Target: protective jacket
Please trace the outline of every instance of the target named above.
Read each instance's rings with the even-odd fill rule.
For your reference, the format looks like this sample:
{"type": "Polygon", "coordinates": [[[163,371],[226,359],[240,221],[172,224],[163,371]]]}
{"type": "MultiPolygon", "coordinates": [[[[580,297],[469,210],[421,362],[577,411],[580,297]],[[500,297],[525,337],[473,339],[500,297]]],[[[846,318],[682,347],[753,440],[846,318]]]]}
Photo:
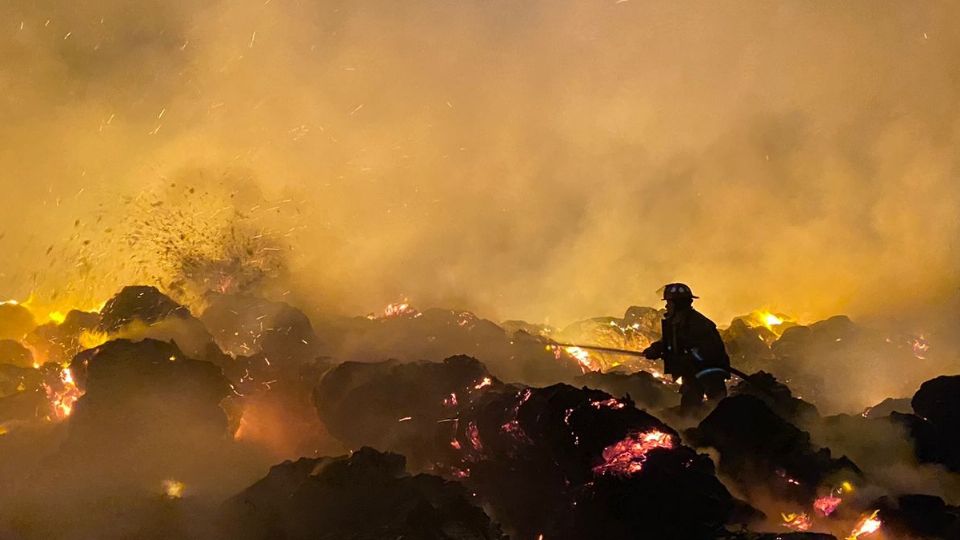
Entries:
{"type": "Polygon", "coordinates": [[[661,340],[650,345],[648,358],[663,358],[665,373],[676,376],[691,377],[709,368],[725,368],[731,366],[724,344],[715,324],[705,316],[691,308],[678,311],[669,317],[665,317],[661,322],[662,334],[661,340]]]}

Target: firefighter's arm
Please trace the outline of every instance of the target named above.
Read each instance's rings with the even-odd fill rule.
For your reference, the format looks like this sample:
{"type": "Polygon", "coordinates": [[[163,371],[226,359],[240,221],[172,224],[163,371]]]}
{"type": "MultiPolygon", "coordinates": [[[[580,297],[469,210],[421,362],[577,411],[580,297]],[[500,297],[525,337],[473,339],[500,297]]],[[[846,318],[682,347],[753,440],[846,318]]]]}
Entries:
{"type": "Polygon", "coordinates": [[[649,359],[655,359],[662,358],[664,353],[664,347],[662,341],[656,341],[649,346],[640,353],[646,358],[649,359]]]}

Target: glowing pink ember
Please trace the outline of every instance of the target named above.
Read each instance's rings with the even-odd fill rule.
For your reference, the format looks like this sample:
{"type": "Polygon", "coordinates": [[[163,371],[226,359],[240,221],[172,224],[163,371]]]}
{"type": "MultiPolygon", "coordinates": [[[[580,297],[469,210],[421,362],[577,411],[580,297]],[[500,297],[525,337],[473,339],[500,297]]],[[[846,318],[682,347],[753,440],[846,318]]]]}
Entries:
{"type": "Polygon", "coordinates": [[[479,434],[479,430],[474,422],[470,422],[466,429],[466,433],[469,440],[474,450],[479,451],[483,451],[483,446],[480,440],[479,434]]]}
{"type": "Polygon", "coordinates": [[[624,403],[619,402],[616,398],[610,398],[609,399],[600,401],[600,400],[591,402],[591,405],[597,409],[606,408],[617,410],[622,409],[625,407],[624,403]]]}
{"type": "Polygon", "coordinates": [[[830,516],[837,508],[841,504],[842,499],[831,494],[831,495],[824,496],[816,499],[813,504],[814,509],[823,516],[830,516]]]}
{"type": "Polygon", "coordinates": [[[640,433],[635,432],[629,434],[622,440],[604,449],[602,455],[604,463],[592,468],[595,474],[611,474],[621,476],[630,476],[641,471],[650,451],[658,448],[669,449],[675,448],[672,437],[667,433],[655,429],[640,433]]]}
{"type": "Polygon", "coordinates": [[[458,405],[458,401],[457,397],[455,393],[451,393],[448,397],[443,400],[443,405],[446,407],[453,407],[458,405]]]}

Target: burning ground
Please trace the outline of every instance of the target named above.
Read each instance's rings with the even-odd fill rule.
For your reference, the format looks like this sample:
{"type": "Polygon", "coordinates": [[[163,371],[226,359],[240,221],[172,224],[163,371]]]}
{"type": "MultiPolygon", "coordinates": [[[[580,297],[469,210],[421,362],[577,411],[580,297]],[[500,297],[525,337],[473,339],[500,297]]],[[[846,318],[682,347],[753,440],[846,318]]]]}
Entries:
{"type": "Polygon", "coordinates": [[[93,310],[51,314],[27,302],[0,304],[0,483],[0,524],[5,538],[357,538],[542,539],[957,538],[960,533],[960,439],[960,375],[885,381],[888,400],[865,407],[816,375],[825,363],[875,354],[890,362],[922,362],[936,354],[936,336],[887,335],[843,317],[803,325],[782,314],[757,312],[735,319],[723,333],[735,365],[753,375],[730,381],[730,397],[690,417],[679,414],[675,385],[646,360],[555,346],[559,342],[575,341],[637,350],[656,337],[657,309],[630,307],[623,316],[584,320],[561,329],[515,321],[498,324],[468,312],[394,305],[371,315],[313,321],[295,306],[250,294],[215,292],[193,309],[150,286],[125,287],[93,310]]]}

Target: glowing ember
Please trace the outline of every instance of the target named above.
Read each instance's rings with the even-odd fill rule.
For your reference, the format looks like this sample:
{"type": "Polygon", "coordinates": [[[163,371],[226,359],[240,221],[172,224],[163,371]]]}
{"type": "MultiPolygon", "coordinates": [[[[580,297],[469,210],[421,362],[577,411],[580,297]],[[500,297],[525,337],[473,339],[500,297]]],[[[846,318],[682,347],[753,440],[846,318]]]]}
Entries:
{"type": "Polygon", "coordinates": [[[590,356],[589,352],[579,347],[561,347],[560,346],[547,346],[547,350],[552,350],[556,359],[560,360],[565,356],[576,361],[580,370],[584,373],[600,371],[601,367],[600,363],[590,356]]]}
{"type": "Polygon", "coordinates": [[[185,486],[182,482],[175,480],[163,480],[162,485],[163,493],[166,498],[173,499],[180,499],[183,495],[185,486]]]}
{"type": "Polygon", "coordinates": [[[607,473],[619,476],[630,476],[641,471],[649,452],[657,448],[670,449],[674,448],[673,438],[667,433],[655,429],[645,432],[628,434],[624,439],[604,449],[602,455],[604,462],[593,468],[594,473],[600,475],[607,473]]]}
{"type": "Polygon", "coordinates": [[[854,540],[862,536],[871,534],[879,530],[882,524],[881,520],[877,519],[878,510],[874,510],[871,515],[863,517],[851,533],[847,540],[854,540]]]}
{"type": "Polygon", "coordinates": [[[458,405],[458,401],[457,397],[455,393],[450,393],[448,397],[444,398],[443,403],[444,407],[454,407],[458,405]]]}
{"type": "Polygon", "coordinates": [[[66,318],[66,314],[60,311],[53,311],[48,314],[48,319],[58,325],[62,324],[66,318]]]}
{"type": "Polygon", "coordinates": [[[816,499],[813,504],[814,509],[820,514],[824,516],[830,516],[837,508],[841,504],[842,500],[841,498],[830,494],[816,499]]]}
{"type": "Polygon", "coordinates": [[[479,430],[474,422],[470,422],[467,427],[466,432],[468,438],[474,450],[479,451],[483,451],[483,446],[480,440],[479,434],[479,430]]]}
{"type": "Polygon", "coordinates": [[[485,377],[473,387],[476,390],[480,390],[484,388],[488,387],[492,385],[492,379],[489,377],[485,377]]]}
{"type": "Polygon", "coordinates": [[[610,399],[593,401],[592,400],[591,404],[594,408],[599,409],[605,408],[617,410],[625,408],[625,404],[620,402],[614,398],[608,398],[610,399]]]}
{"type": "Polygon", "coordinates": [[[796,531],[806,531],[810,529],[812,525],[812,520],[808,514],[804,513],[790,513],[788,514],[781,514],[783,521],[783,526],[796,531]]]}
{"type": "Polygon", "coordinates": [[[392,303],[386,306],[383,313],[383,318],[394,318],[406,316],[415,317],[419,316],[421,314],[406,301],[405,302],[392,303]]]}

